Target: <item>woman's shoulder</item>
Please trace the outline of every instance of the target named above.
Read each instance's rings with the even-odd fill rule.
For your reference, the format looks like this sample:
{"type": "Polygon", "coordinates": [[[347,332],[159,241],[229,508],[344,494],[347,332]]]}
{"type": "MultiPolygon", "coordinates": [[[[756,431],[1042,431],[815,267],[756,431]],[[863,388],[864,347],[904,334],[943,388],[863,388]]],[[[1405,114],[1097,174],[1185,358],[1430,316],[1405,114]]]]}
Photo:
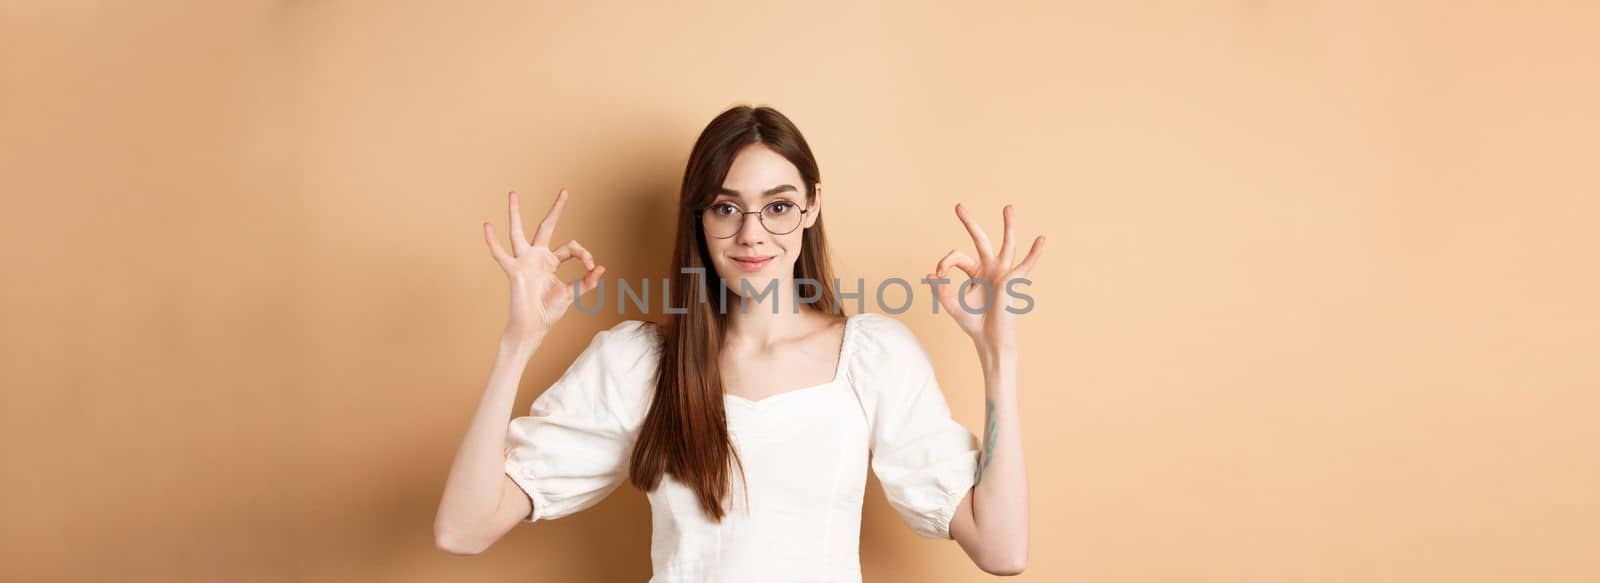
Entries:
{"type": "Polygon", "coordinates": [[[642,418],[651,394],[659,357],[659,333],[654,323],[640,320],[624,320],[595,333],[587,347],[578,356],[555,386],[541,395],[535,405],[535,410],[563,408],[570,414],[612,414],[624,425],[634,425],[642,418]]]}
{"type": "Polygon", "coordinates": [[[597,333],[598,336],[615,337],[620,341],[639,343],[650,343],[658,340],[661,333],[658,324],[651,321],[630,319],[621,321],[604,330],[597,333]]]}
{"type": "Polygon", "coordinates": [[[852,372],[859,376],[881,376],[885,371],[900,372],[919,369],[925,366],[930,358],[913,330],[899,319],[889,315],[867,312],[863,312],[850,317],[853,328],[849,333],[850,356],[852,372]]]}
{"type": "Polygon", "coordinates": [[[650,364],[658,357],[662,339],[662,334],[655,322],[640,320],[624,320],[596,333],[591,343],[592,348],[600,350],[610,365],[627,369],[636,368],[640,365],[650,364]]]}
{"type": "Polygon", "coordinates": [[[862,312],[851,317],[855,328],[854,333],[855,348],[871,351],[887,351],[896,352],[908,349],[920,349],[920,342],[911,328],[894,316],[869,312],[862,312]]]}

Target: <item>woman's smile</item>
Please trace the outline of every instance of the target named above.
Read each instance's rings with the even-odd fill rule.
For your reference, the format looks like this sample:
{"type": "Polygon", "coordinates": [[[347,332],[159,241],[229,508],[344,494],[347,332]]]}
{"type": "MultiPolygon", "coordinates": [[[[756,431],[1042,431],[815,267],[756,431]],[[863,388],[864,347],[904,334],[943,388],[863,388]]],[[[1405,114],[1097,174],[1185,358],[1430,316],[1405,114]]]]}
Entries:
{"type": "Polygon", "coordinates": [[[745,271],[750,272],[758,272],[765,268],[777,256],[773,255],[761,257],[733,257],[735,264],[745,271]]]}

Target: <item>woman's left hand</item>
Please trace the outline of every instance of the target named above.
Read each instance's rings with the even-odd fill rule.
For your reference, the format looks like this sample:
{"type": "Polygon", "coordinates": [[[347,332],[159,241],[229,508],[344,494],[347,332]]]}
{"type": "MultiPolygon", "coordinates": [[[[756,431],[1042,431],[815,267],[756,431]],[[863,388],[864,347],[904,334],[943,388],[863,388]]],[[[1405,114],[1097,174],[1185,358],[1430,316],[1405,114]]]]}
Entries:
{"type": "Polygon", "coordinates": [[[1005,308],[1010,305],[1007,289],[1012,280],[1026,277],[1043,252],[1044,236],[1036,237],[1026,257],[1018,264],[1012,265],[1016,237],[1014,232],[1012,204],[1003,208],[1004,238],[997,254],[991,246],[986,234],[962,204],[957,203],[955,211],[974,241],[979,258],[975,260],[959,250],[952,250],[938,262],[935,273],[928,278],[945,278],[950,267],[960,268],[970,279],[978,280],[967,287],[963,296],[958,298],[959,284],[954,281],[936,286],[936,298],[962,330],[968,334],[982,353],[1015,349],[1012,313],[1005,308]]]}

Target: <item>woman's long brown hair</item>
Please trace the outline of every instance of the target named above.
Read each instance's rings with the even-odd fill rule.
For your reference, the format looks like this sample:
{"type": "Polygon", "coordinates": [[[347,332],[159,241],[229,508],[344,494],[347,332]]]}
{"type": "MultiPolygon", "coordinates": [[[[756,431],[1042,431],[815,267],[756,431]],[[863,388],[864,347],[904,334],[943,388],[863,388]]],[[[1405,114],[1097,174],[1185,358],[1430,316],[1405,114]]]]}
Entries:
{"type": "MultiPolygon", "coordinates": [[[[701,507],[713,521],[720,522],[725,513],[723,502],[731,486],[732,463],[740,463],[726,424],[720,361],[729,308],[719,306],[724,284],[709,256],[699,212],[713,202],[737,153],[746,146],[763,144],[796,165],[805,186],[807,208],[811,207],[820,178],[817,163],[801,133],[789,119],[771,107],[736,106],[720,114],[707,125],[693,146],[682,181],[672,264],[669,320],[665,323],[654,397],[635,443],[630,466],[630,483],[644,491],[653,491],[666,473],[697,493],[701,507]],[[704,277],[685,269],[702,269],[704,277]]],[[[815,307],[824,314],[836,315],[837,309],[821,216],[802,234],[802,250],[794,268],[794,278],[808,278],[822,285],[815,307]]],[[[737,310],[738,296],[729,292],[728,306],[737,310]]]]}

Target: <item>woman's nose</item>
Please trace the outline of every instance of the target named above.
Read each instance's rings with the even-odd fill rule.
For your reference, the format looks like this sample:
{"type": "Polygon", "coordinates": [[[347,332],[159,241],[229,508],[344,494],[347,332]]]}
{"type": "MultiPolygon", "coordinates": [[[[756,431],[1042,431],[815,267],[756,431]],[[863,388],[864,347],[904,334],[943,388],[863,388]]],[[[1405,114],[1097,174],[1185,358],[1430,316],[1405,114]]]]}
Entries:
{"type": "Polygon", "coordinates": [[[751,244],[760,242],[766,238],[767,232],[761,222],[758,214],[745,214],[742,218],[742,221],[736,241],[742,244],[751,244]]]}

